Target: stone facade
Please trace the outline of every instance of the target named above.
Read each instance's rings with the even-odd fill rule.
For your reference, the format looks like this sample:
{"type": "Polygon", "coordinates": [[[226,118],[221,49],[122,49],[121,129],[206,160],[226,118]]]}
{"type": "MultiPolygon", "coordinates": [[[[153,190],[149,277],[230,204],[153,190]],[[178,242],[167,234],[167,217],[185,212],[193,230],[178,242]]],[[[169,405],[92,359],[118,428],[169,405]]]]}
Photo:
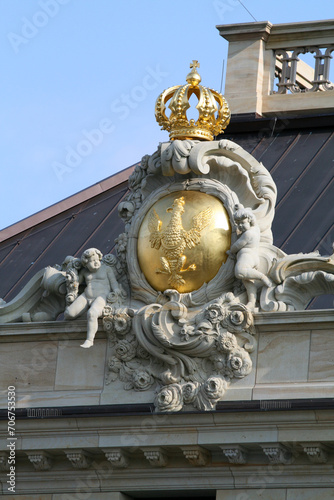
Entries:
{"type": "MultiPolygon", "coordinates": [[[[63,262],[38,272],[15,299],[0,306],[0,365],[2,422],[1,429],[0,478],[3,498],[60,500],[86,498],[123,500],[140,497],[196,496],[204,498],[297,500],[303,498],[333,499],[334,434],[333,403],[334,378],[333,355],[333,310],[304,311],[311,297],[334,292],[334,255],[321,256],[317,253],[287,255],[274,246],[271,229],[276,198],[276,185],[265,167],[234,142],[226,140],[202,142],[188,138],[180,140],[178,123],[173,141],[161,144],[155,153],[145,156],[129,178],[129,192],[117,208],[126,228],[116,239],[116,256],[90,247],[80,257],[64,256],[63,262]],[[7,423],[13,406],[8,396],[15,390],[16,420],[7,423]],[[13,473],[15,477],[15,494],[6,495],[13,473]],[[217,258],[211,247],[224,245],[217,258]],[[15,454],[15,475],[10,466],[15,454]]],[[[255,23],[251,37],[261,57],[271,30],[270,23],[255,23]]],[[[231,28],[225,28],[239,44],[248,44],[249,32],[231,34],[231,28]]],[[[195,60],[187,83],[194,86],[199,83],[195,60]]],[[[185,84],[175,98],[175,115],[180,113],[178,96],[189,87],[185,84]]],[[[162,123],[167,129],[161,96],[158,100],[162,123]]],[[[256,94],[266,79],[255,75],[256,94]]],[[[203,109],[198,120],[210,129],[203,109]]],[[[229,120],[227,104],[223,100],[225,124],[229,120]]],[[[201,86],[201,96],[210,94],[201,86]]]]}

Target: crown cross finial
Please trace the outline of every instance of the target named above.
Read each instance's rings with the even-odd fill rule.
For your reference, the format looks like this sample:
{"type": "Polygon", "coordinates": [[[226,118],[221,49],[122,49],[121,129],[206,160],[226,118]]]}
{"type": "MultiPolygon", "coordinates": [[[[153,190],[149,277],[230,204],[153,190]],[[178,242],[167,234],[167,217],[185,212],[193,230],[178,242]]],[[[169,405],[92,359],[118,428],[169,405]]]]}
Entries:
{"type": "Polygon", "coordinates": [[[200,67],[200,62],[199,64],[197,60],[193,60],[191,64],[190,62],[190,68],[195,70],[195,69],[200,67]]]}

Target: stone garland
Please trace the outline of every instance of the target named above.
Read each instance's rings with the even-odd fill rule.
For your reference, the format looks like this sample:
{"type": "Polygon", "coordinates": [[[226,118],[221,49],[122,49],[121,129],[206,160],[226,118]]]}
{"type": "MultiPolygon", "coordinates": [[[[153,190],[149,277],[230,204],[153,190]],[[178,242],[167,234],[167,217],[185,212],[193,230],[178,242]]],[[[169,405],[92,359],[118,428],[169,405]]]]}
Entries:
{"type": "MultiPolygon", "coordinates": [[[[196,368],[191,374],[184,371],[181,377],[166,376],[166,367],[140,344],[141,336],[133,335],[132,320],[135,314],[133,310],[114,307],[110,305],[105,307],[103,319],[103,328],[108,332],[111,355],[108,361],[107,385],[118,379],[123,382],[125,390],[145,391],[154,388],[158,391],[154,403],[157,411],[164,412],[179,411],[187,404],[201,410],[210,410],[215,408],[218,401],[222,399],[232,379],[243,378],[251,372],[252,362],[249,353],[254,349],[253,330],[253,315],[243,304],[237,302],[232,293],[210,304],[190,321],[186,318],[180,318],[178,334],[174,340],[179,342],[181,352],[185,348],[189,355],[182,354],[182,360],[186,365],[188,356],[196,368]],[[191,350],[195,339],[197,343],[196,354],[203,352],[203,356],[191,356],[191,350]],[[247,342],[242,345],[241,337],[247,337],[247,342]],[[204,357],[208,348],[209,356],[204,357]]],[[[161,347],[166,343],[166,339],[161,339],[161,347]]]]}

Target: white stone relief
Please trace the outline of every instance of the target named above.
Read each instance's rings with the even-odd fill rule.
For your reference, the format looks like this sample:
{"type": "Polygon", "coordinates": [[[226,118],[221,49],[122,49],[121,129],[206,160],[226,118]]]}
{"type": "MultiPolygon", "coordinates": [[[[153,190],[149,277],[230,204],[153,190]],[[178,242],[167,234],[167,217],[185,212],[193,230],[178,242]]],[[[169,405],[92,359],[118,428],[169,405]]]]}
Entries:
{"type": "Polygon", "coordinates": [[[272,446],[262,445],[262,448],[270,463],[273,464],[291,464],[293,460],[293,456],[290,450],[288,449],[284,446],[280,444],[272,446]]]}
{"type": "Polygon", "coordinates": [[[317,464],[323,464],[327,462],[328,460],[328,451],[326,447],[320,443],[315,443],[311,445],[306,445],[302,448],[307,455],[310,461],[311,462],[317,464]]]}
{"type": "Polygon", "coordinates": [[[206,450],[199,446],[194,446],[190,447],[182,447],[183,454],[187,460],[190,464],[197,467],[200,466],[207,466],[210,461],[210,453],[206,450]]]}
{"type": "Polygon", "coordinates": [[[239,445],[234,445],[236,446],[220,446],[220,447],[223,451],[224,454],[230,463],[235,464],[245,464],[247,461],[248,456],[247,451],[243,447],[239,445]]]}
{"type": "MultiPolygon", "coordinates": [[[[313,297],[323,293],[334,293],[334,256],[322,257],[318,253],[287,255],[272,244],[271,228],[276,198],[276,187],[266,168],[235,143],[225,140],[208,142],[175,140],[160,145],[155,154],[145,156],[129,178],[130,193],[118,206],[119,213],[125,224],[125,229],[116,240],[116,256],[110,254],[103,256],[99,249],[87,249],[80,258],[68,256],[60,266],[49,267],[39,272],[12,302],[0,304],[0,321],[4,323],[16,321],[53,321],[62,313],[72,320],[83,314],[87,315],[87,338],[82,347],[92,347],[99,321],[109,336],[105,385],[122,384],[124,390],[138,392],[150,391],[157,412],[171,412],[186,409],[213,410],[231,386],[252,372],[252,352],[256,343],[252,313],[260,311],[282,311],[303,309],[313,297]],[[173,262],[175,272],[168,289],[155,289],[146,279],[138,260],[138,241],[140,228],[147,214],[151,213],[151,243],[161,244],[163,230],[160,213],[154,216],[154,205],[167,194],[173,197],[171,217],[179,216],[178,226],[180,241],[190,240],[191,231],[196,232],[197,243],[210,220],[208,208],[199,207],[195,215],[201,218],[202,223],[188,227],[182,226],[181,213],[184,209],[181,193],[204,193],[217,199],[224,207],[231,227],[230,246],[227,259],[219,268],[215,276],[191,292],[181,293],[175,289],[191,271],[192,260],[173,262]]],[[[160,259],[160,271],[171,269],[174,249],[160,259]]],[[[244,452],[230,451],[229,459],[243,460],[244,452]]],[[[284,455],[282,450],[269,452],[271,457],[284,455]]],[[[198,247],[193,241],[189,246],[198,247]]]]}
{"type": "Polygon", "coordinates": [[[234,215],[233,213],[234,221],[237,227],[238,239],[231,246],[228,252],[231,257],[235,256],[237,261],[235,265],[235,274],[236,278],[241,280],[246,288],[248,300],[247,306],[254,310],[256,305],[257,289],[256,282],[261,281],[263,285],[269,288],[273,282],[263,273],[259,270],[260,264],[259,250],[260,248],[260,231],[253,213],[251,209],[246,209],[241,205],[236,205],[234,215]]]}
{"type": "Polygon", "coordinates": [[[9,471],[10,469],[10,465],[8,462],[8,461],[10,457],[9,453],[5,452],[0,452],[0,471],[9,471]]]}
{"type": "Polygon", "coordinates": [[[33,465],[36,471],[46,471],[51,469],[52,465],[51,458],[46,452],[42,451],[40,452],[26,452],[27,455],[29,460],[33,465]]]}
{"type": "Polygon", "coordinates": [[[237,301],[232,294],[212,303],[189,321],[187,317],[188,310],[181,300],[180,294],[174,290],[169,290],[163,294],[171,299],[163,305],[156,304],[147,306],[133,317],[133,326],[136,336],[130,331],[122,338],[119,333],[109,337],[111,355],[108,364],[107,384],[118,379],[124,382],[124,388],[128,390],[144,391],[153,387],[162,386],[155,399],[155,406],[160,412],[178,411],[185,405],[192,405],[199,409],[213,409],[222,398],[231,380],[244,377],[251,372],[252,364],[249,353],[254,349],[253,317],[247,307],[237,301]]]}
{"type": "Polygon", "coordinates": [[[73,467],[74,468],[79,470],[83,469],[87,469],[90,465],[92,460],[89,454],[83,450],[69,451],[66,450],[65,452],[68,459],[71,463],[73,467]]]}
{"type": "Polygon", "coordinates": [[[103,259],[102,253],[98,249],[92,248],[84,251],[81,257],[81,268],[79,272],[72,270],[67,272],[67,283],[70,291],[67,295],[67,306],[64,312],[65,319],[75,319],[87,311],[87,340],[80,346],[87,349],[93,345],[96,332],[98,328],[98,318],[102,317],[105,306],[109,303],[121,303],[126,297],[126,293],[116,279],[116,275],[113,269],[116,259],[113,255],[109,255],[103,259]],[[84,283],[85,287],[81,294],[77,296],[80,283],[84,283]]]}
{"type": "Polygon", "coordinates": [[[164,467],[166,466],[168,462],[168,458],[165,452],[165,451],[158,447],[154,448],[143,448],[143,450],[145,457],[149,462],[151,466],[156,467],[164,467]]]}
{"type": "Polygon", "coordinates": [[[113,467],[118,468],[124,468],[128,467],[129,463],[129,458],[127,454],[123,450],[119,448],[114,448],[116,449],[104,450],[104,452],[106,457],[113,467]]]}

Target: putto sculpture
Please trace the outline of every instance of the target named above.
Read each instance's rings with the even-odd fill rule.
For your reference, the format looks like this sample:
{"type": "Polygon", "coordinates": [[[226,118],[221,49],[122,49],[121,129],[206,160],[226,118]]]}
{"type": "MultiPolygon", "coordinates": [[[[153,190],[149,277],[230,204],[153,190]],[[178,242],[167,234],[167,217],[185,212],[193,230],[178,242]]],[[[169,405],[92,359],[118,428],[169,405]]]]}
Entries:
{"type": "Polygon", "coordinates": [[[237,204],[233,215],[236,226],[236,230],[238,238],[233,244],[227,253],[232,256],[236,256],[237,260],[235,267],[235,277],[243,282],[247,292],[248,300],[247,306],[254,309],[256,302],[256,292],[257,288],[255,282],[262,281],[263,285],[270,287],[272,284],[271,280],[264,274],[258,270],[260,263],[259,253],[261,236],[259,227],[257,226],[256,219],[251,209],[245,209],[242,204],[237,204]]]}
{"type": "MultiPolygon", "coordinates": [[[[104,309],[109,298],[109,302],[117,302],[118,299],[125,299],[126,295],[117,281],[111,263],[106,260],[102,260],[103,255],[98,249],[92,248],[84,251],[81,257],[82,268],[77,274],[72,270],[68,271],[66,277],[68,285],[72,285],[73,282],[79,284],[84,283],[85,287],[84,291],[78,296],[72,295],[71,297],[72,303],[65,308],[64,315],[65,319],[75,319],[87,311],[87,338],[81,347],[88,348],[92,346],[94,342],[95,335],[98,329],[98,318],[102,317],[104,309]]],[[[76,286],[77,291],[79,286],[76,286]]]]}
{"type": "Polygon", "coordinates": [[[162,127],[170,132],[170,141],[160,144],[156,152],[145,156],[129,178],[129,192],[117,207],[125,229],[116,240],[115,255],[104,255],[96,248],[87,249],[80,258],[68,255],[62,264],[42,270],[30,281],[16,299],[0,306],[0,322],[5,323],[19,321],[55,321],[63,312],[66,320],[74,320],[87,314],[87,337],[82,347],[91,347],[100,322],[108,337],[105,385],[142,395],[147,391],[147,397],[160,412],[168,412],[194,408],[211,411],[225,397],[226,391],[252,372],[252,353],[256,345],[256,312],[304,310],[312,297],[325,293],[334,293],[334,255],[322,257],[317,253],[288,255],[274,246],[271,229],[276,199],[276,186],[267,169],[237,144],[228,140],[212,140],[215,134],[221,133],[229,122],[230,114],[225,99],[217,93],[199,84],[198,63],[193,61],[186,85],[173,87],[162,92],[156,103],[156,119],[162,127]],[[186,119],[191,95],[197,96],[198,121],[186,119]],[[166,115],[166,104],[169,100],[170,116],[166,115]]]}

